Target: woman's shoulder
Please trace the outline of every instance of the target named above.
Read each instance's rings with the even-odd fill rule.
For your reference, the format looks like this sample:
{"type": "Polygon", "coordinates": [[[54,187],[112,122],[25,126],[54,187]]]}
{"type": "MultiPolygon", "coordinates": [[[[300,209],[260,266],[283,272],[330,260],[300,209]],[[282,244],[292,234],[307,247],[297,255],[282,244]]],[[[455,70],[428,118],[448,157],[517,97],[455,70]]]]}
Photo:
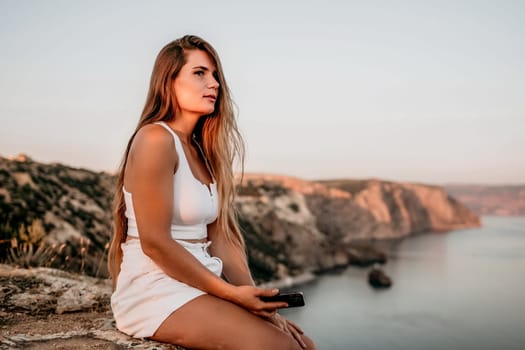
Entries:
{"type": "Polygon", "coordinates": [[[158,147],[169,146],[173,147],[174,141],[172,135],[165,128],[160,125],[156,124],[148,124],[141,127],[137,132],[134,139],[134,143],[135,143],[151,147],[158,147]]]}
{"type": "Polygon", "coordinates": [[[130,153],[137,157],[151,157],[157,155],[161,155],[165,157],[168,154],[173,153],[176,159],[176,152],[174,152],[174,141],[172,135],[163,127],[157,124],[149,124],[141,127],[137,132],[131,146],[130,153]]]}

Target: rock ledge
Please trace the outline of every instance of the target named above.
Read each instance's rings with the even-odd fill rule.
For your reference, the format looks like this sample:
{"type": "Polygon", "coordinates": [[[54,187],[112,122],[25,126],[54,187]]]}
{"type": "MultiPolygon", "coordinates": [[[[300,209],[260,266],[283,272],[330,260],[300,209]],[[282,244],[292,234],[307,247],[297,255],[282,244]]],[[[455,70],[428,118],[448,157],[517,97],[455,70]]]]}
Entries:
{"type": "Polygon", "coordinates": [[[181,347],[148,340],[132,338],[118,331],[111,313],[110,304],[111,287],[109,281],[47,268],[22,269],[0,263],[0,349],[120,349],[161,350],[185,350],[181,347]]]}

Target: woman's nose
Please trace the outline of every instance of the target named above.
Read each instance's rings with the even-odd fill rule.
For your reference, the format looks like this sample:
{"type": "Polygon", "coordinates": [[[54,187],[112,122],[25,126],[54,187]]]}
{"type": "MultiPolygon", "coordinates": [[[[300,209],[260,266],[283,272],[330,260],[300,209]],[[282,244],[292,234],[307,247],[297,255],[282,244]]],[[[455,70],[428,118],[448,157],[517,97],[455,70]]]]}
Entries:
{"type": "Polygon", "coordinates": [[[218,81],[214,78],[212,78],[209,85],[210,88],[218,89],[219,85],[218,81]]]}

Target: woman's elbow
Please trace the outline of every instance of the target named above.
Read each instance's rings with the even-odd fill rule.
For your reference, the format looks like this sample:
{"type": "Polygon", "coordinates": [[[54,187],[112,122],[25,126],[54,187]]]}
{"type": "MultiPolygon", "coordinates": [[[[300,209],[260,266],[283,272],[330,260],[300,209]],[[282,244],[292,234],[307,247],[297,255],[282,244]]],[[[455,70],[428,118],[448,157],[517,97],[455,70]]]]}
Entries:
{"type": "Polygon", "coordinates": [[[162,253],[163,248],[164,246],[165,248],[166,244],[165,242],[161,242],[162,240],[161,239],[147,238],[141,238],[141,247],[144,254],[153,260],[155,260],[157,256],[161,255],[162,253]]]}

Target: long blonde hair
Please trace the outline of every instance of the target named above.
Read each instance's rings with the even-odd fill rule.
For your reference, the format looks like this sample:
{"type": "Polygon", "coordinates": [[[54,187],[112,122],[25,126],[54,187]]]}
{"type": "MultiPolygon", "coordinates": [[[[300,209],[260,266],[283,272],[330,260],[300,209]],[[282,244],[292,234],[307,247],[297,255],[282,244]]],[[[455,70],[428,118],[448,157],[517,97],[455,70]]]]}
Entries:
{"type": "Polygon", "coordinates": [[[197,140],[201,145],[213,176],[217,185],[219,200],[219,211],[217,222],[219,232],[227,237],[228,241],[237,246],[245,254],[244,241],[237,223],[234,201],[235,191],[233,165],[235,158],[239,157],[242,170],[244,155],[244,144],[236,123],[232,99],[226,82],[218,55],[212,46],[204,40],[196,36],[186,35],[167,44],[159,53],[156,59],[151,77],[149,90],[141,117],[135,130],[129,141],[119,169],[115,195],[113,204],[114,226],[114,233],[108,255],[108,268],[114,288],[119,274],[122,257],[121,243],[125,242],[127,235],[127,219],[125,215],[125,205],[123,192],[124,174],[131,145],[138,130],[145,125],[160,121],[169,121],[176,117],[177,105],[173,88],[173,81],[186,62],[185,51],[190,50],[201,50],[207,53],[215,64],[216,68],[216,78],[219,84],[219,91],[214,112],[209,115],[201,117],[194,130],[197,140]]]}

